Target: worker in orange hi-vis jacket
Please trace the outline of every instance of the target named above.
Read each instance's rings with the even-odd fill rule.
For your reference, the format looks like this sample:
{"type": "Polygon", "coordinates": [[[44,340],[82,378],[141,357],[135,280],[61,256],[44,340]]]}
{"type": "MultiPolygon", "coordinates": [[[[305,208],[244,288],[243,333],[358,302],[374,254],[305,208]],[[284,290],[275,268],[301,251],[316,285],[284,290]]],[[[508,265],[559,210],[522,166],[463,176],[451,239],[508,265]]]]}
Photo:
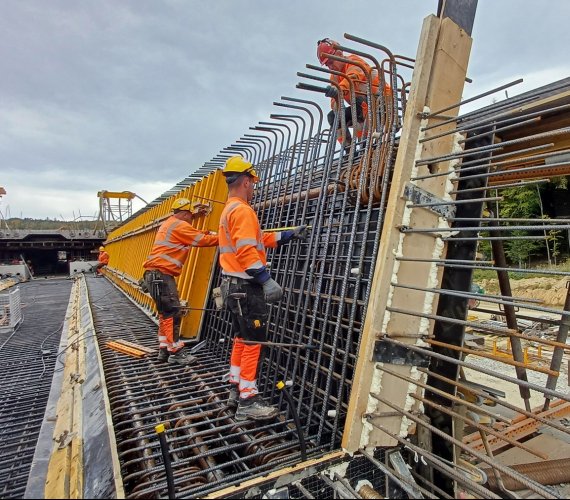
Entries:
{"type": "Polygon", "coordinates": [[[108,265],[110,258],[109,254],[105,251],[105,247],[100,245],[99,250],[98,259],[98,263],[96,267],[96,276],[102,276],[102,274],[101,269],[106,266],[108,265]]]}
{"type": "Polygon", "coordinates": [[[193,363],[197,360],[184,348],[184,344],[179,338],[180,319],[183,315],[175,278],[180,275],[191,247],[210,247],[218,245],[218,238],[217,234],[196,229],[191,224],[194,219],[209,212],[209,206],[198,202],[193,202],[185,198],[181,198],[174,201],[172,205],[173,214],[160,225],[150,254],[143,266],[145,270],[142,285],[148,291],[155,302],[159,316],[159,348],[158,361],[188,365],[193,363]]]}
{"type": "Polygon", "coordinates": [[[219,236],[220,240],[219,259],[222,270],[222,294],[225,303],[231,314],[234,338],[230,362],[230,387],[228,405],[237,407],[235,420],[264,420],[272,418],[278,414],[278,409],[267,404],[258,393],[256,380],[258,363],[262,346],[258,342],[265,342],[267,338],[268,303],[281,301],[282,289],[271,277],[267,268],[265,248],[274,248],[295,239],[306,239],[307,226],[299,226],[289,230],[262,232],[256,214],[250,204],[253,197],[254,185],[259,179],[252,165],[239,155],[227,160],[223,171],[229,190],[229,196],[220,219],[219,236]]]}
{"type": "MultiPolygon", "coordinates": [[[[340,44],[330,39],[326,38],[317,42],[317,55],[321,64],[331,70],[344,73],[347,77],[331,74],[330,78],[331,82],[339,85],[344,99],[350,105],[344,108],[347,130],[343,132],[340,119],[338,120],[337,139],[344,147],[348,147],[352,140],[348,127],[352,126],[356,136],[361,140],[365,132],[365,126],[368,109],[366,93],[369,79],[372,85],[372,92],[377,95],[380,81],[377,69],[373,69],[361,57],[352,54],[346,55],[337,48],[340,44]],[[357,119],[357,124],[352,123],[350,84],[348,79],[353,82],[355,95],[357,119]],[[341,57],[348,59],[353,63],[334,60],[329,55],[341,57]]],[[[336,85],[329,85],[327,89],[326,96],[331,98],[331,110],[328,115],[328,124],[332,127],[339,104],[337,104],[338,92],[336,85]]],[[[391,96],[391,87],[385,82],[383,91],[385,97],[391,96]]]]}

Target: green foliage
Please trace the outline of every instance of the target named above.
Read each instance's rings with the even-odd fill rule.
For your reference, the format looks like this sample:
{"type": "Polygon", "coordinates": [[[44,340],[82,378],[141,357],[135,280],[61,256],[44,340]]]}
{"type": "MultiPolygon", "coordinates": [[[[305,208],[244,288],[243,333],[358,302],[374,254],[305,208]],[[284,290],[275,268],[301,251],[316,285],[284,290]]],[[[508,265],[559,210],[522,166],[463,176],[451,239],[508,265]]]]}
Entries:
{"type": "Polygon", "coordinates": [[[537,190],[534,186],[525,186],[527,187],[507,188],[502,190],[501,194],[504,199],[500,205],[501,217],[517,218],[529,218],[537,216],[540,212],[540,203],[537,190]]]}
{"type": "Polygon", "coordinates": [[[564,237],[561,230],[548,230],[548,241],[552,241],[552,254],[555,264],[556,264],[560,255],[560,248],[563,237],[564,237]]]}
{"type": "MultiPolygon", "coordinates": [[[[540,240],[529,240],[523,239],[521,240],[511,240],[505,242],[505,252],[507,256],[513,263],[517,263],[520,268],[526,267],[526,263],[531,256],[539,255],[541,254],[540,250],[544,243],[540,240]]],[[[528,234],[524,231],[513,231],[510,233],[514,236],[522,236],[528,234]]]]}
{"type": "MultiPolygon", "coordinates": [[[[540,201],[538,192],[534,186],[528,186],[521,188],[508,188],[502,191],[503,200],[500,205],[500,216],[506,218],[540,218],[540,201]]],[[[525,266],[531,256],[540,255],[541,251],[544,246],[544,242],[540,240],[505,240],[505,254],[511,262],[516,264],[521,268],[525,266]]],[[[509,233],[513,236],[524,236],[536,233],[531,233],[524,231],[513,231],[509,233]]]]}
{"type": "Polygon", "coordinates": [[[13,230],[23,230],[27,229],[40,230],[60,229],[64,230],[95,229],[101,226],[100,221],[87,220],[69,221],[64,221],[55,219],[51,220],[48,218],[44,219],[18,218],[11,218],[6,220],[8,227],[13,230]]]}

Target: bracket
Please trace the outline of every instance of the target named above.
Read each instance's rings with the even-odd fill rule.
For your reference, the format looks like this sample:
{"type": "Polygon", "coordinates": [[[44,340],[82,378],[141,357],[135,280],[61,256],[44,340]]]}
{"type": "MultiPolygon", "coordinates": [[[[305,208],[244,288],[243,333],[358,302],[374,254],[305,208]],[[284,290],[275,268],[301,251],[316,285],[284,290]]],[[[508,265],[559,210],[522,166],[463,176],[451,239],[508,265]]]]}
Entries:
{"type": "Polygon", "coordinates": [[[452,202],[442,200],[431,193],[411,183],[407,183],[404,189],[403,197],[407,200],[417,205],[431,205],[423,207],[447,219],[455,217],[456,207],[452,202]]]}
{"type": "Polygon", "coordinates": [[[398,450],[389,454],[389,460],[393,468],[402,476],[406,478],[407,485],[403,487],[409,495],[413,498],[419,499],[423,499],[424,497],[421,492],[417,486],[417,484],[401,454],[398,450]]]}
{"type": "Polygon", "coordinates": [[[429,367],[431,357],[426,354],[420,353],[392,343],[384,340],[377,340],[375,343],[373,355],[373,361],[398,365],[404,365],[425,367],[429,367]]]}

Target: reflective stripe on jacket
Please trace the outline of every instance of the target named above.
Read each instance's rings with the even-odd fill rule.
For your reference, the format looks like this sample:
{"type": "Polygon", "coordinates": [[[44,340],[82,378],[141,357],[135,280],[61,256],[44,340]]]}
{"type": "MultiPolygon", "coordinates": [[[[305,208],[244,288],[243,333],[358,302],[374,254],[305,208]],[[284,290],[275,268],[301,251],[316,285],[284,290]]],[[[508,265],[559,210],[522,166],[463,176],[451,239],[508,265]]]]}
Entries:
{"type": "Polygon", "coordinates": [[[161,224],[156,235],[153,247],[149,256],[143,265],[144,269],[155,269],[172,276],[177,276],[181,273],[183,266],[186,261],[190,247],[208,247],[218,245],[218,235],[210,235],[203,231],[195,229],[192,225],[173,216],[171,216],[161,224]]]}
{"type": "Polygon", "coordinates": [[[98,256],[98,262],[102,264],[106,265],[110,262],[109,261],[110,258],[108,253],[104,251],[101,251],[98,256]]]}
{"type": "MultiPolygon", "coordinates": [[[[355,98],[359,96],[366,97],[367,85],[368,80],[364,71],[360,66],[355,64],[345,63],[345,67],[343,71],[354,84],[355,98]]],[[[372,71],[371,77],[372,81],[372,92],[377,94],[380,82],[376,68],[372,69],[363,59],[355,55],[348,55],[346,58],[365,66],[368,72],[372,71]]],[[[334,75],[330,75],[330,81],[339,84],[343,93],[344,100],[350,105],[350,86],[347,78],[334,75]]],[[[391,95],[391,87],[385,82],[384,91],[385,96],[391,95]]],[[[334,97],[331,101],[331,108],[336,109],[334,97]]],[[[363,104],[363,108],[367,108],[367,104],[363,104]]],[[[364,109],[365,115],[368,109],[364,109]]]]}
{"type": "Polygon", "coordinates": [[[259,269],[267,264],[265,248],[276,248],[281,235],[279,232],[272,232],[262,233],[256,213],[253,209],[245,200],[235,197],[230,197],[227,201],[220,219],[219,234],[220,255],[219,261],[224,274],[247,279],[252,279],[245,271],[249,269],[259,269]]]}

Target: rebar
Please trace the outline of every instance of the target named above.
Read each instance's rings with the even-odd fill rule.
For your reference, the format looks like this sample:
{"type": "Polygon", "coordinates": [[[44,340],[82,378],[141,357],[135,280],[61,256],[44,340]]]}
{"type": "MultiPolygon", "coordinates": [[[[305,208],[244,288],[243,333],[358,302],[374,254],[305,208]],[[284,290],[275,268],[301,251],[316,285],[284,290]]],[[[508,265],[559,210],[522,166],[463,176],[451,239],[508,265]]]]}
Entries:
{"type": "MultiPolygon", "coordinates": [[[[225,401],[229,389],[222,379],[228,368],[232,330],[228,311],[215,311],[210,298],[202,308],[200,339],[206,346],[197,352],[198,364],[190,369],[160,365],[151,359],[123,360],[102,348],[124,480],[131,497],[164,496],[167,490],[159,449],[151,429],[160,419],[170,423],[166,431],[172,447],[174,481],[179,495],[196,497],[297,462],[300,451],[291,407],[297,407],[309,458],[340,448],[354,375],[368,360],[358,359],[383,230],[400,230],[398,236],[441,245],[444,250],[422,259],[406,246],[397,263],[415,262],[434,271],[427,282],[400,279],[376,285],[411,294],[409,302],[374,304],[392,317],[418,317],[423,329],[406,328],[388,333],[374,330],[378,339],[426,358],[432,363],[419,381],[385,365],[383,370],[417,390],[408,400],[431,416],[453,419],[459,428],[477,423],[452,409],[459,404],[506,424],[505,418],[475,403],[460,401],[455,390],[466,392],[468,387],[458,380],[460,368],[471,369],[519,387],[525,410],[490,394],[488,399],[529,417],[529,390],[541,392],[548,398],[570,399],[555,388],[562,354],[566,350],[564,330],[569,314],[511,294],[508,280],[515,272],[564,277],[570,273],[551,269],[512,268],[504,257],[508,246],[524,240],[547,240],[546,231],[569,230],[569,219],[534,220],[530,217],[483,217],[485,205],[503,207],[511,189],[541,186],[555,176],[567,175],[569,163],[555,157],[567,151],[563,148],[570,126],[551,130],[545,118],[569,112],[570,104],[543,103],[536,109],[532,107],[543,96],[533,93],[458,118],[440,115],[461,102],[425,115],[432,118],[422,132],[453,123],[457,125],[442,133],[426,134],[411,182],[423,190],[434,183],[445,183],[445,194],[423,203],[409,202],[406,208],[413,215],[433,216],[432,209],[439,206],[437,222],[427,224],[421,216],[406,226],[384,228],[395,153],[400,143],[396,133],[402,125],[411,83],[399,72],[412,67],[413,60],[392,54],[386,47],[351,35],[344,35],[361,48],[340,45],[344,54],[356,54],[370,62],[381,82],[376,92],[366,67],[359,63],[367,77],[357,89],[351,81],[345,100],[336,79],[347,75],[308,64],[308,72],[296,74],[314,84],[299,83],[297,88],[321,99],[329,84],[338,90],[339,99],[332,109],[330,129],[319,102],[285,96],[274,104],[278,110],[231,144],[180,185],[185,185],[222,166],[229,156],[243,153],[254,165],[260,177],[252,203],[263,228],[275,229],[303,224],[312,226],[308,239],[267,251],[272,277],[283,286],[284,300],[270,306],[268,326],[269,342],[259,364],[259,388],[264,397],[283,411],[277,420],[258,425],[236,422],[225,401]],[[497,356],[463,346],[465,328],[511,338],[514,353],[497,356]],[[356,95],[367,98],[366,133],[345,148],[336,141],[337,129],[347,130],[344,105],[356,124],[356,95]],[[538,322],[559,327],[559,340],[535,339],[518,325],[534,311],[550,315],[538,322]],[[475,269],[493,271],[501,278],[500,295],[480,295],[468,292],[475,269]],[[506,323],[467,320],[469,299],[502,307],[506,323]],[[521,358],[521,344],[532,340],[555,349],[550,369],[521,358]],[[465,140],[454,136],[456,149],[426,156],[435,140],[454,134],[468,134],[465,140]],[[480,365],[480,356],[517,370],[517,379],[480,365]],[[475,259],[477,241],[493,243],[493,258],[482,262],[475,259]],[[287,405],[273,384],[280,379],[291,381],[290,396],[294,404],[287,405]],[[526,369],[549,375],[547,387],[526,380],[526,369]],[[453,162],[444,172],[436,163],[453,162]],[[545,128],[534,134],[538,119],[545,128]],[[383,93],[384,81],[391,87],[391,93],[383,93]],[[310,345],[315,349],[286,348],[310,345]],[[430,299],[415,303],[414,296],[430,299]]],[[[453,437],[453,428],[419,421],[417,413],[379,396],[390,412],[365,416],[372,426],[427,459],[430,468],[480,496],[497,497],[489,489],[464,476],[460,465],[444,454],[423,450],[405,438],[406,424],[398,435],[378,419],[399,417],[427,427],[435,438],[464,451],[475,461],[489,464],[504,474],[520,479],[534,492],[550,497],[551,492],[499,463],[489,446],[487,457],[453,437]]],[[[122,336],[154,346],[156,332],[141,320],[113,324],[104,311],[93,311],[102,338],[122,336]]],[[[527,447],[501,429],[475,425],[487,436],[487,431],[511,446],[527,447]]],[[[424,492],[448,497],[451,490],[424,477],[424,492]]],[[[386,466],[377,468],[404,488],[410,485],[386,466]]],[[[565,427],[538,414],[535,420],[560,431],[565,427]]],[[[333,484],[350,493],[352,483],[336,478],[333,484]]],[[[220,283],[219,269],[211,276],[210,289],[220,283]]],[[[89,284],[103,293],[103,283],[89,284]]],[[[346,55],[330,57],[347,63],[346,55]]],[[[146,231],[139,228],[124,240],[146,231]]],[[[133,315],[129,308],[120,317],[133,315]]]]}
{"type": "Polygon", "coordinates": [[[23,321],[14,332],[0,332],[0,342],[2,346],[0,353],[0,368],[2,375],[0,386],[0,496],[4,498],[16,498],[24,496],[35,451],[49,397],[53,374],[62,366],[57,363],[57,353],[71,287],[71,281],[60,279],[47,282],[35,281],[19,284],[23,312],[23,321]]]}

